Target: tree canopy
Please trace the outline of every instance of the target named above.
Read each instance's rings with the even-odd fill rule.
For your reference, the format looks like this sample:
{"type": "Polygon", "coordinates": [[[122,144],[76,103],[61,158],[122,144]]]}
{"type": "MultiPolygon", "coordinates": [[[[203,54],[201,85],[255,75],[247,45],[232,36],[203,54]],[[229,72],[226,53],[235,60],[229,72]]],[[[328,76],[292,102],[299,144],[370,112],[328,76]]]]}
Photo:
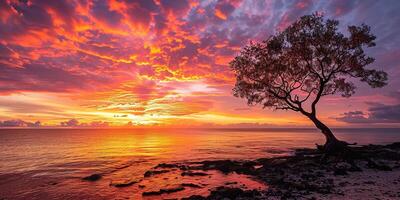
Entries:
{"type": "Polygon", "coordinates": [[[383,71],[365,68],[370,64],[374,62],[374,58],[367,56],[364,49],[375,46],[375,37],[370,31],[370,27],[364,24],[357,26],[348,26],[348,34],[344,34],[338,31],[339,21],[330,19],[325,20],[321,14],[315,14],[303,16],[283,31],[276,34],[261,42],[252,42],[241,50],[240,54],[231,61],[230,66],[236,75],[236,82],[233,92],[235,96],[247,99],[249,105],[259,104],[276,109],[289,110],[300,112],[306,115],[315,115],[317,104],[323,96],[339,93],[344,97],[349,97],[355,93],[355,86],[352,81],[356,79],[365,82],[373,88],[386,86],[387,82],[387,74],[383,71]],[[306,104],[310,108],[305,108],[306,104]]]}

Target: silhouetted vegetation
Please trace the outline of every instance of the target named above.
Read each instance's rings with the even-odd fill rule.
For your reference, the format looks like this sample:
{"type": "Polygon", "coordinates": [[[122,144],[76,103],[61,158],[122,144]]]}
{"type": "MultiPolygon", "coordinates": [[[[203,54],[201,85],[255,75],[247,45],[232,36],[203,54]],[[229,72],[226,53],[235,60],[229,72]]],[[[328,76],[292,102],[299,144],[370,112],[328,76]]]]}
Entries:
{"type": "Polygon", "coordinates": [[[349,26],[347,36],[338,31],[338,20],[326,19],[321,15],[316,13],[304,16],[284,30],[262,42],[253,42],[243,48],[230,64],[231,68],[236,74],[236,84],[233,90],[235,96],[247,99],[248,105],[261,104],[264,108],[268,107],[280,110],[289,110],[298,112],[310,119],[326,138],[326,144],[320,148],[327,153],[333,153],[344,150],[348,143],[337,139],[327,125],[320,121],[317,116],[317,105],[322,97],[339,93],[344,97],[349,97],[355,93],[356,86],[350,81],[357,79],[368,84],[373,88],[384,87],[387,83],[387,74],[383,71],[372,69],[367,69],[366,66],[374,62],[374,58],[367,56],[364,49],[375,46],[375,37],[370,31],[370,27],[364,24],[360,26],[349,26]]]}

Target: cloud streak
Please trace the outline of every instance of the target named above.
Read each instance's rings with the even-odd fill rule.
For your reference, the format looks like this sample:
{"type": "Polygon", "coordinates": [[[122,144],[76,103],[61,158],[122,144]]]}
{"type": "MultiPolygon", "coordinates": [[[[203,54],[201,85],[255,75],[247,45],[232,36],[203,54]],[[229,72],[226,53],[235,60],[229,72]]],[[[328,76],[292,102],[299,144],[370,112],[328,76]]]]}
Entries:
{"type": "Polygon", "coordinates": [[[380,103],[376,103],[366,102],[370,106],[367,111],[352,111],[343,113],[340,117],[336,118],[337,120],[348,123],[352,124],[371,123],[385,123],[389,124],[396,123],[400,123],[400,92],[395,92],[390,95],[390,97],[394,98],[397,103],[390,105],[380,103]]]}

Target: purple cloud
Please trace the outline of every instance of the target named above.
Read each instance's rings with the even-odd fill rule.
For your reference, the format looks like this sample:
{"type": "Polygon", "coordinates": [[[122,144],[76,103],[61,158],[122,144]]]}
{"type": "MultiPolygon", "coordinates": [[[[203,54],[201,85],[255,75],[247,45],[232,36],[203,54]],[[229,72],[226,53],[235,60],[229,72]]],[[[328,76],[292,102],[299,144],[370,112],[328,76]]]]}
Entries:
{"type": "MultiPolygon", "coordinates": [[[[370,107],[367,112],[359,111],[352,111],[343,113],[341,117],[336,118],[336,120],[349,123],[400,123],[400,104],[395,104],[389,105],[378,103],[367,103],[371,106],[370,107]]],[[[400,102],[400,92],[396,92],[398,93],[391,93],[391,97],[397,99],[397,102],[400,102]]]]}
{"type": "Polygon", "coordinates": [[[29,122],[18,119],[16,120],[10,120],[0,121],[0,127],[39,127],[41,126],[41,122],[39,121],[33,122],[29,122]]]}
{"type": "Polygon", "coordinates": [[[62,127],[108,127],[109,125],[109,123],[107,122],[99,121],[95,121],[88,123],[80,123],[78,120],[74,119],[70,119],[70,120],[62,122],[61,121],[59,125],[62,127]]]}

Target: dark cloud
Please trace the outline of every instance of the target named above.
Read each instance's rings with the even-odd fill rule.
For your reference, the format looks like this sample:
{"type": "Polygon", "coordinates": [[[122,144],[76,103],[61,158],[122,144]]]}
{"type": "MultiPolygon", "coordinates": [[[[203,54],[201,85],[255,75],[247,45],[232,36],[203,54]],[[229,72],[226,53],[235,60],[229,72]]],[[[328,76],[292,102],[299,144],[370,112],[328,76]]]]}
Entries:
{"type": "Polygon", "coordinates": [[[13,8],[18,12],[22,19],[22,22],[24,26],[30,26],[44,28],[49,28],[53,26],[51,15],[42,7],[38,5],[34,4],[23,3],[19,3],[17,4],[13,4],[13,8]]]}
{"type": "Polygon", "coordinates": [[[400,104],[394,105],[382,105],[384,104],[376,106],[370,108],[369,111],[370,113],[369,118],[379,121],[391,123],[400,123],[400,104]]]}
{"type": "Polygon", "coordinates": [[[369,121],[369,120],[365,113],[361,111],[349,111],[351,112],[347,112],[343,113],[341,117],[334,118],[336,119],[336,120],[348,123],[368,123],[369,121]]]}
{"type": "Polygon", "coordinates": [[[125,118],[129,116],[126,114],[122,114],[120,115],[114,115],[115,118],[125,118]]]}
{"type": "Polygon", "coordinates": [[[186,12],[189,8],[189,1],[175,0],[162,0],[160,1],[162,6],[167,12],[171,12],[177,14],[182,14],[186,12]]]}
{"type": "Polygon", "coordinates": [[[190,58],[190,59],[192,62],[194,58],[195,59],[198,54],[197,48],[198,50],[198,44],[192,42],[188,40],[186,40],[181,43],[183,44],[184,48],[183,48],[171,53],[170,55],[171,55],[170,65],[175,66],[179,65],[180,62],[181,64],[182,58],[190,58]]]}
{"type": "Polygon", "coordinates": [[[150,29],[150,25],[154,20],[155,26],[156,31],[160,31],[159,30],[164,28],[163,25],[165,21],[163,17],[160,6],[156,4],[153,0],[137,0],[135,1],[122,1],[125,3],[126,7],[125,13],[128,17],[129,21],[135,26],[137,27],[134,28],[140,28],[145,30],[146,31],[150,29]],[[140,27],[136,26],[140,25],[140,27]]]}
{"type": "Polygon", "coordinates": [[[400,123],[400,104],[393,105],[375,104],[368,109],[368,113],[366,113],[362,111],[353,111],[344,113],[341,117],[335,118],[339,121],[341,121],[349,123],[400,123]]]}
{"type": "Polygon", "coordinates": [[[70,120],[62,122],[60,124],[61,127],[105,127],[109,126],[109,123],[107,122],[99,121],[95,121],[88,123],[80,123],[78,120],[74,119],[70,119],[70,120]]]}
{"type": "Polygon", "coordinates": [[[391,98],[395,100],[396,102],[400,103],[400,91],[391,91],[393,92],[388,92],[390,93],[386,95],[386,96],[391,98]]]}
{"type": "Polygon", "coordinates": [[[80,124],[84,126],[95,127],[108,127],[109,125],[109,123],[108,122],[100,121],[94,121],[90,123],[86,125],[87,124],[80,124]]]}
{"type": "Polygon", "coordinates": [[[118,26],[123,17],[122,16],[121,14],[116,11],[110,10],[109,3],[108,5],[107,1],[99,0],[101,1],[95,1],[94,0],[93,5],[91,8],[91,12],[98,20],[106,22],[106,24],[112,27],[114,26],[118,26]]]}
{"type": "Polygon", "coordinates": [[[152,19],[152,13],[158,12],[158,8],[156,4],[151,0],[147,1],[140,1],[133,3],[128,4],[127,14],[132,22],[139,24],[144,28],[148,29],[150,25],[150,23],[152,19]]]}
{"type": "Polygon", "coordinates": [[[67,25],[71,25],[73,19],[75,14],[75,9],[73,9],[77,6],[75,2],[68,0],[56,0],[58,1],[50,0],[34,0],[33,2],[38,5],[43,7],[48,8],[54,11],[57,15],[57,17],[60,17],[63,21],[67,23],[67,25]]]}
{"type": "Polygon", "coordinates": [[[29,122],[17,119],[18,120],[10,120],[0,121],[0,127],[39,127],[41,126],[41,122],[39,121],[33,122],[29,122]]]}
{"type": "Polygon", "coordinates": [[[161,14],[156,14],[154,17],[154,19],[155,27],[154,27],[156,32],[158,33],[162,33],[163,30],[167,28],[167,20],[165,16],[161,14]]]}
{"type": "Polygon", "coordinates": [[[75,119],[71,119],[69,120],[64,122],[60,122],[60,126],[65,127],[76,127],[80,125],[79,121],[75,119]]]}

